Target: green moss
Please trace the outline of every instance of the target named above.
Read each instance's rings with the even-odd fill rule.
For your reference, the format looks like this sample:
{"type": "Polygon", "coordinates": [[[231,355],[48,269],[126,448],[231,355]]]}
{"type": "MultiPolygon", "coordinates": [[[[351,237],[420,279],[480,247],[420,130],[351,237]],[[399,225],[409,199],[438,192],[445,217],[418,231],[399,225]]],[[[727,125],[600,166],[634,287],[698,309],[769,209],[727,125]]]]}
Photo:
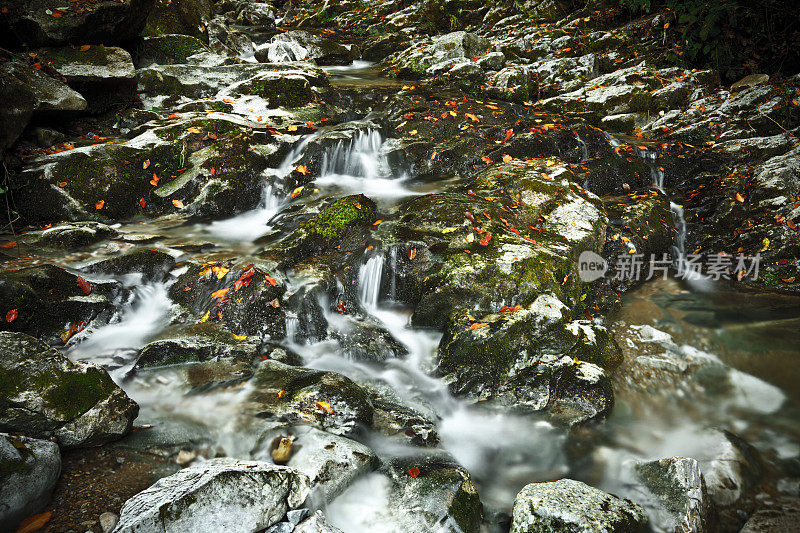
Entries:
{"type": "Polygon", "coordinates": [[[351,195],[339,199],[328,205],[314,218],[305,224],[304,228],[307,233],[313,235],[319,235],[330,240],[340,238],[345,228],[357,224],[368,224],[374,222],[376,214],[375,204],[370,199],[363,195],[351,195]]]}
{"type": "Polygon", "coordinates": [[[36,377],[36,385],[47,391],[43,396],[43,405],[57,413],[61,420],[72,420],[78,417],[111,394],[115,387],[113,381],[103,371],[95,370],[86,372],[68,372],[60,374],[43,374],[36,377]]]}
{"type": "Polygon", "coordinates": [[[188,57],[197,53],[207,50],[206,46],[197,38],[187,35],[173,34],[147,38],[143,41],[141,51],[142,55],[159,64],[175,64],[186,63],[188,57]]]}

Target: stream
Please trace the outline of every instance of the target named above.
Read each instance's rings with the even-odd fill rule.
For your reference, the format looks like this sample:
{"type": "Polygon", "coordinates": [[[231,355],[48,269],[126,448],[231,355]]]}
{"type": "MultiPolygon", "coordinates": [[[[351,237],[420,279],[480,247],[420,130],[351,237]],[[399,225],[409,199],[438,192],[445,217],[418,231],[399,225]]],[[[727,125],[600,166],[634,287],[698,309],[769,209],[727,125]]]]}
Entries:
{"type": "MultiPolygon", "coordinates": [[[[784,462],[800,456],[800,398],[798,391],[800,302],[798,298],[726,290],[707,280],[682,279],[687,227],[680,204],[671,202],[676,229],[673,250],[673,276],[648,282],[628,293],[610,326],[627,359],[615,377],[616,404],[608,420],[575,432],[555,425],[545,417],[504,412],[451,396],[445,383],[431,374],[441,333],[409,326],[410,311],[394,298],[393,249],[370,251],[357,274],[357,296],[368,322],[380,325],[404,346],[408,356],[377,362],[355,361],[347,355],[346,335],[356,318],[340,315],[327,300],[319,303],[332,334],[326,340],[298,342],[298,317],[289,315],[284,345],[300,354],[306,367],[344,374],[357,382],[377,383],[390,388],[405,402],[435,420],[440,446],[471,473],[485,507],[508,514],[519,490],[528,483],[570,477],[634,499],[625,472],[625,461],[676,456],[693,457],[704,463],[716,460],[708,428],[725,428],[747,439],[777,471],[784,462]]],[[[110,370],[114,379],[141,408],[137,424],[151,426],[150,433],[201,440],[225,455],[247,459],[261,430],[256,422],[244,416],[250,383],[199,391],[187,389],[178,369],[168,368],[130,375],[137,351],[164,330],[173,311],[167,290],[185,267],[177,266],[163,282],[144,283],[135,275],[118,278],[132,293],[117,315],[105,326],[83,330],[65,348],[70,359],[95,361],[110,370]]],[[[209,243],[218,258],[253,255],[289,203],[285,191],[293,190],[288,177],[309,142],[326,131],[324,127],[299,139],[280,165],[265,172],[260,207],[231,218],[198,223],[164,220],[128,225],[119,228],[132,234],[164,236],[155,246],[181,259],[190,258],[189,243],[209,243]]],[[[388,212],[405,198],[436,190],[388,160],[394,140],[366,126],[356,136],[326,149],[320,178],[310,185],[320,190],[320,197],[363,192],[388,212]]],[[[419,524],[420,517],[387,513],[391,480],[377,471],[360,478],[324,509],[330,522],[345,532],[454,531],[453,523],[419,524]]],[[[364,90],[396,84],[396,80],[379,79],[366,61],[347,67],[327,67],[334,84],[364,90]]],[[[375,433],[361,437],[381,458],[413,456],[419,450],[375,433]]],[[[653,186],[669,195],[669,179],[659,167],[657,151],[641,154],[653,169],[653,186]]],[[[92,256],[67,257],[65,266],[78,267],[103,257],[109,250],[101,246],[92,256]]],[[[289,293],[301,291],[306,280],[289,272],[289,293]]],[[[143,447],[144,438],[138,431],[122,444],[143,447]]],[[[623,143],[610,137],[612,147],[623,143]]]]}

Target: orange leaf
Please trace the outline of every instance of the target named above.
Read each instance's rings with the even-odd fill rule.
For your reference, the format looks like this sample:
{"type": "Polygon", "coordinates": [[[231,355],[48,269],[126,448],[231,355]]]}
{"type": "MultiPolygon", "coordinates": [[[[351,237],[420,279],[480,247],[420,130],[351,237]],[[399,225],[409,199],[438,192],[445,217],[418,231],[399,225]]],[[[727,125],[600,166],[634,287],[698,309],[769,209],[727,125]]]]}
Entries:
{"type": "Polygon", "coordinates": [[[279,308],[280,306],[280,302],[278,298],[276,298],[271,301],[270,300],[270,305],[274,308],[279,308]]]}
{"type": "Polygon", "coordinates": [[[745,201],[745,197],[740,193],[737,192],[735,196],[736,200],[742,203],[745,201]]]}
{"type": "Polygon", "coordinates": [[[486,156],[482,156],[484,157],[481,157],[481,161],[482,161],[485,163],[490,164],[492,163],[492,159],[486,156]]]}
{"type": "Polygon", "coordinates": [[[471,120],[477,122],[479,122],[479,118],[475,115],[471,113],[465,113],[465,116],[471,120]]]}
{"type": "Polygon", "coordinates": [[[150,165],[150,160],[148,159],[144,161],[142,167],[143,169],[147,169],[150,165]]]}
{"type": "Polygon", "coordinates": [[[418,467],[414,466],[414,467],[409,468],[408,473],[409,476],[415,479],[420,475],[420,470],[418,467]]]}
{"type": "Polygon", "coordinates": [[[9,322],[13,322],[18,316],[18,310],[16,309],[12,309],[7,312],[6,317],[6,321],[9,322]]]}
{"type": "Polygon", "coordinates": [[[139,201],[139,205],[143,208],[145,208],[146,204],[146,202],[144,198],[142,196],[139,201]]]}
{"type": "Polygon", "coordinates": [[[173,206],[179,209],[183,209],[184,207],[184,205],[182,201],[178,200],[172,200],[172,202],[173,206]]]}
{"type": "Polygon", "coordinates": [[[104,207],[105,201],[101,199],[97,203],[96,201],[95,208],[98,210],[102,209],[104,207]]]}
{"type": "Polygon", "coordinates": [[[32,533],[42,528],[52,517],[52,512],[47,512],[32,516],[24,520],[19,526],[16,531],[16,533],[32,533]]]}
{"type": "Polygon", "coordinates": [[[157,186],[159,181],[159,178],[156,173],[153,173],[153,176],[151,180],[150,179],[150,184],[154,186],[157,186]]]}
{"type": "Polygon", "coordinates": [[[277,394],[279,398],[281,398],[286,395],[286,391],[283,389],[281,389],[277,394]]]}
{"type": "Polygon", "coordinates": [[[90,294],[92,289],[90,284],[85,279],[80,276],[78,276],[76,281],[78,286],[86,295],[90,294]]]}
{"type": "Polygon", "coordinates": [[[303,187],[302,186],[294,189],[290,195],[290,198],[293,199],[300,195],[303,189],[303,187]]]}
{"type": "Polygon", "coordinates": [[[304,165],[299,165],[294,169],[298,172],[304,175],[308,174],[308,170],[306,166],[304,165]]]}
{"type": "Polygon", "coordinates": [[[408,253],[409,260],[413,260],[415,257],[417,253],[417,249],[415,248],[413,248],[409,250],[408,253]]]}
{"type": "Polygon", "coordinates": [[[473,323],[470,327],[470,329],[479,329],[484,327],[488,325],[488,323],[484,323],[476,322],[477,323],[473,323]]]}
{"type": "Polygon", "coordinates": [[[223,288],[225,289],[220,289],[216,291],[211,294],[211,297],[216,299],[224,297],[230,289],[228,288],[223,288]]]}
{"type": "Polygon", "coordinates": [[[509,155],[507,154],[503,156],[502,159],[503,162],[506,163],[512,160],[513,158],[509,155]]]}
{"type": "Polygon", "coordinates": [[[325,402],[316,402],[316,407],[325,413],[330,415],[334,413],[334,407],[331,403],[325,402]]]}
{"type": "Polygon", "coordinates": [[[12,248],[17,246],[17,241],[15,240],[16,241],[11,241],[0,245],[0,247],[8,249],[8,248],[12,248]]]}
{"type": "Polygon", "coordinates": [[[505,305],[501,307],[500,312],[504,312],[517,311],[524,310],[524,307],[520,305],[512,306],[505,306],[505,305]]]}
{"type": "Polygon", "coordinates": [[[278,283],[277,282],[274,278],[268,275],[265,275],[265,279],[273,286],[277,286],[278,283]]]}
{"type": "Polygon", "coordinates": [[[80,47],[80,51],[86,51],[90,49],[91,47],[91,45],[86,44],[88,45],[83,45],[80,47]]]}

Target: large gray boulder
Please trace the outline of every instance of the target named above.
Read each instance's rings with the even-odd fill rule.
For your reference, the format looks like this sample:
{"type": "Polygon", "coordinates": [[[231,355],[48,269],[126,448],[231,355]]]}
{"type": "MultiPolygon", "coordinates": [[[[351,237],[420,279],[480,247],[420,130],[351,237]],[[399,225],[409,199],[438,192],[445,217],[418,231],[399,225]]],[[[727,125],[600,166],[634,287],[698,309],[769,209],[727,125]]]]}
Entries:
{"type": "Polygon", "coordinates": [[[0,362],[0,430],[26,433],[38,437],[55,437],[59,444],[64,448],[99,445],[118,439],[128,433],[138,413],[138,405],[125,394],[111,379],[105,370],[95,364],[84,362],[73,362],[37,339],[21,333],[0,332],[0,350],[4,355],[0,362]]]}
{"type": "Polygon", "coordinates": [[[41,61],[46,62],[65,79],[69,86],[79,92],[88,101],[88,111],[95,113],[103,112],[113,106],[128,102],[133,98],[136,85],[135,78],[136,74],[130,54],[121,47],[85,46],[80,48],[66,47],[40,49],[38,53],[41,61]]]}
{"type": "MultiPolygon", "coordinates": [[[[83,111],[87,108],[87,102],[81,95],[64,83],[54,77],[49,76],[40,70],[32,67],[14,55],[10,61],[0,62],[0,77],[3,81],[3,86],[15,87],[18,92],[17,97],[23,102],[29,99],[33,102],[31,111],[40,114],[68,114],[83,111]]],[[[11,103],[3,101],[3,108],[11,103]]]]}
{"type": "Polygon", "coordinates": [[[10,45],[24,45],[32,47],[67,44],[101,43],[110,45],[130,41],[138,36],[153,5],[155,0],[99,0],[90,4],[66,2],[62,0],[1,0],[0,8],[7,8],[0,19],[0,43],[10,45]]]}
{"type": "Polygon", "coordinates": [[[125,533],[157,531],[175,533],[203,533],[211,531],[224,531],[228,533],[250,533],[267,528],[281,521],[288,511],[301,507],[309,493],[310,482],[307,476],[294,469],[267,463],[220,458],[195,465],[160,480],[150,487],[131,498],[123,506],[115,533],[125,533]]]}
{"type": "Polygon", "coordinates": [[[61,470],[61,460],[58,446],[53,442],[22,437],[0,434],[0,525],[0,530],[13,530],[20,521],[43,510],[49,500],[61,470]]]}
{"type": "Polygon", "coordinates": [[[511,533],[543,533],[555,531],[604,533],[646,531],[647,517],[641,506],[627,500],[623,500],[575,480],[563,479],[555,482],[532,483],[524,487],[517,496],[513,509],[511,533]]]}
{"type": "Polygon", "coordinates": [[[259,61],[279,63],[308,60],[312,60],[321,65],[328,65],[349,64],[359,54],[353,45],[344,45],[329,39],[322,38],[302,30],[295,30],[276,35],[267,46],[260,48],[256,51],[255,56],[259,61]]]}

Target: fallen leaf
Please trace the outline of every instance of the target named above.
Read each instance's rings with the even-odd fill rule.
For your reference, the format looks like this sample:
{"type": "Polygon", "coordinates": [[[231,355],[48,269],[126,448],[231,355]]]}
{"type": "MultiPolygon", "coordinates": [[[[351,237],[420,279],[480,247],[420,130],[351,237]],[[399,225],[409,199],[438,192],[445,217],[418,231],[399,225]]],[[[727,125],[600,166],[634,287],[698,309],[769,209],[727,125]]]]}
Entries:
{"type": "Polygon", "coordinates": [[[524,307],[520,305],[512,306],[505,306],[505,305],[501,307],[500,311],[501,313],[505,312],[518,311],[524,310],[524,307]]]}
{"type": "Polygon", "coordinates": [[[183,209],[185,207],[182,201],[173,199],[172,202],[173,206],[179,209],[183,209]]]}
{"type": "Polygon", "coordinates": [[[205,311],[207,312],[203,314],[199,321],[199,323],[203,323],[205,322],[209,319],[210,315],[210,311],[205,311]]]}
{"type": "Polygon", "coordinates": [[[17,241],[15,240],[16,241],[11,241],[0,245],[0,247],[8,249],[8,248],[12,248],[17,246],[17,241]]]}
{"type": "Polygon", "coordinates": [[[228,288],[223,288],[225,289],[220,289],[216,291],[214,291],[211,295],[211,297],[216,299],[224,297],[230,289],[228,288]]]}
{"type": "Polygon", "coordinates": [[[293,199],[299,196],[301,192],[302,192],[304,187],[302,186],[295,188],[290,195],[290,198],[293,199]]]}
{"type": "Polygon", "coordinates": [[[150,160],[148,159],[144,161],[142,167],[143,169],[147,169],[150,165],[150,160]]]}
{"type": "Polygon", "coordinates": [[[735,196],[735,197],[738,202],[742,203],[745,201],[745,197],[740,193],[737,192],[735,196]]]}
{"type": "Polygon", "coordinates": [[[303,165],[299,165],[294,169],[298,172],[304,175],[306,175],[308,172],[307,166],[303,165]]]}
{"type": "Polygon", "coordinates": [[[242,335],[232,334],[232,337],[236,340],[241,340],[239,341],[245,340],[247,339],[247,335],[242,335]]]}
{"type": "Polygon", "coordinates": [[[103,209],[105,202],[104,200],[100,200],[96,202],[95,207],[98,211],[99,210],[103,209]]]}
{"type": "Polygon", "coordinates": [[[488,325],[488,323],[474,322],[470,327],[470,329],[479,329],[484,327],[488,325]]]}
{"type": "Polygon", "coordinates": [[[478,122],[479,122],[479,118],[475,115],[471,113],[465,113],[465,117],[466,117],[473,121],[478,122]]]}
{"type": "Polygon", "coordinates": [[[417,249],[415,248],[413,248],[408,251],[408,256],[409,260],[413,260],[415,257],[417,253],[417,249]]]}
{"type": "Polygon", "coordinates": [[[8,322],[12,322],[17,319],[18,315],[18,310],[16,309],[10,309],[6,314],[6,321],[8,322]]]}
{"type": "Polygon", "coordinates": [[[298,126],[296,125],[289,125],[287,129],[288,131],[293,132],[298,130],[298,126]]]}
{"type": "Polygon", "coordinates": [[[193,127],[189,127],[191,128],[187,128],[186,132],[198,134],[201,133],[201,130],[197,128],[193,127]]]}
{"type": "Polygon", "coordinates": [[[159,181],[159,178],[156,173],[153,173],[153,176],[151,180],[150,179],[150,184],[154,186],[157,186],[159,181]]]}
{"type": "Polygon", "coordinates": [[[86,295],[90,294],[92,289],[90,284],[85,279],[80,276],[78,276],[76,281],[78,286],[86,295]]]}
{"type": "Polygon", "coordinates": [[[83,45],[80,47],[80,51],[86,51],[90,49],[91,47],[91,45],[86,44],[88,45],[83,45]]]}
{"type": "Polygon", "coordinates": [[[32,533],[42,528],[52,517],[52,512],[45,512],[45,513],[34,515],[22,521],[16,530],[16,533],[32,533]]]}
{"type": "Polygon", "coordinates": [[[316,402],[316,407],[325,413],[329,415],[334,413],[334,407],[331,403],[327,402],[316,402]]]}
{"type": "Polygon", "coordinates": [[[409,468],[408,473],[409,476],[415,479],[420,475],[420,471],[418,467],[414,466],[414,467],[409,468]]]}
{"type": "Polygon", "coordinates": [[[146,202],[144,198],[142,196],[139,201],[139,205],[143,208],[147,207],[146,206],[146,202]]]}
{"type": "Polygon", "coordinates": [[[278,282],[272,277],[268,275],[265,275],[265,277],[266,281],[270,283],[273,286],[277,286],[278,284],[278,282]]]}
{"type": "Polygon", "coordinates": [[[278,398],[281,398],[285,396],[286,395],[286,391],[284,389],[280,389],[282,390],[278,391],[278,398]]]}

